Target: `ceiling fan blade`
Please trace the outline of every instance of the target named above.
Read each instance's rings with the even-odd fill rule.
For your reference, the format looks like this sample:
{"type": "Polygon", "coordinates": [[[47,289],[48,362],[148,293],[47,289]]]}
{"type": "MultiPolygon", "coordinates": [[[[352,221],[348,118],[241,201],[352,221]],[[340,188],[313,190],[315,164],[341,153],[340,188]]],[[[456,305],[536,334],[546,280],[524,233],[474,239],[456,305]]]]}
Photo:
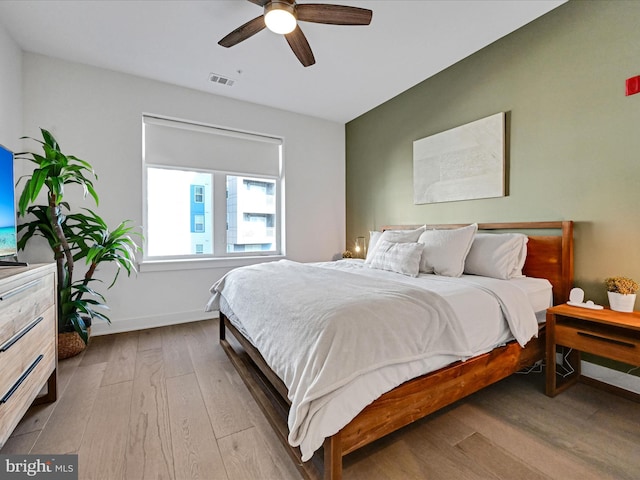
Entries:
{"type": "Polygon", "coordinates": [[[326,4],[302,4],[296,6],[296,12],[298,20],[302,21],[327,24],[342,25],[369,25],[372,18],[372,10],[357,7],[326,4]]]}
{"type": "Polygon", "coordinates": [[[218,44],[227,48],[235,45],[245,40],[266,28],[263,15],[261,15],[234,30],[219,41],[218,44]]]}
{"type": "Polygon", "coordinates": [[[298,25],[291,33],[284,35],[294,53],[303,66],[307,67],[315,63],[315,59],[313,53],[305,36],[298,25]]]}
{"type": "Polygon", "coordinates": [[[248,0],[248,1],[262,7],[271,0],[248,0]]]}

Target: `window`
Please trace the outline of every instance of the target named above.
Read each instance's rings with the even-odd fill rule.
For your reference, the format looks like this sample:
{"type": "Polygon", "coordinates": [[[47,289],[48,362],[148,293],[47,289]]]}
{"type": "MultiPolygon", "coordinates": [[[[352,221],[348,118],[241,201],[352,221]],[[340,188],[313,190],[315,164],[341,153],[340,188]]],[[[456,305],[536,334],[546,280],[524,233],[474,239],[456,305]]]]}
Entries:
{"type": "Polygon", "coordinates": [[[193,233],[194,232],[203,232],[205,231],[204,222],[204,215],[194,215],[193,219],[194,219],[193,233]]]}
{"type": "Polygon", "coordinates": [[[204,203],[204,186],[198,185],[194,185],[193,188],[194,202],[197,203],[204,203]]]}
{"type": "Polygon", "coordinates": [[[144,260],[232,257],[252,255],[281,255],[280,198],[282,194],[281,140],[267,137],[144,115],[143,120],[143,162],[145,185],[145,206],[144,219],[145,239],[144,260]]]}

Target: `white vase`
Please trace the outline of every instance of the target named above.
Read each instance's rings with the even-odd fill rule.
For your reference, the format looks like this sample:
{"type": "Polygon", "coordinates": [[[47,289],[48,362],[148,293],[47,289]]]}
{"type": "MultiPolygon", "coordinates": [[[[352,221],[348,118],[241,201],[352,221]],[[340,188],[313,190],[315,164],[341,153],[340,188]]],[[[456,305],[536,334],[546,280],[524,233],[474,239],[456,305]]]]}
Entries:
{"type": "Polygon", "coordinates": [[[636,294],[622,294],[615,292],[607,292],[610,306],[611,310],[622,312],[633,312],[636,298],[636,294]]]}

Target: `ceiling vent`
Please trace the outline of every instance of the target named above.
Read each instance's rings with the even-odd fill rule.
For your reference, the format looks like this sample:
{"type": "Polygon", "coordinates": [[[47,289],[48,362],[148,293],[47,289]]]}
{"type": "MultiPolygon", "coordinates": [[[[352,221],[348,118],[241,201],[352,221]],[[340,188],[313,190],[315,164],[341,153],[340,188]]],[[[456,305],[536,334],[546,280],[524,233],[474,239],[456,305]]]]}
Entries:
{"type": "Polygon", "coordinates": [[[209,80],[213,83],[224,85],[231,87],[235,82],[235,80],[215,73],[210,73],[209,78],[209,80]]]}

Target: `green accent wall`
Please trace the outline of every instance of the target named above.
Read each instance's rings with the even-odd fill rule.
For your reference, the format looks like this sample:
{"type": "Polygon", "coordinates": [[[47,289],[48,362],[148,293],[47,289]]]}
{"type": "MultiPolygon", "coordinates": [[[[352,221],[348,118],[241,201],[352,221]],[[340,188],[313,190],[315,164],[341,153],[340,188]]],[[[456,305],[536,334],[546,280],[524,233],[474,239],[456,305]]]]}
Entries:
{"type": "Polygon", "coordinates": [[[603,278],[614,275],[631,276],[640,282],[640,94],[625,97],[625,79],[640,74],[640,0],[571,1],[346,124],[347,247],[351,247],[355,238],[387,224],[398,224],[557,220],[570,219],[575,221],[575,284],[585,290],[587,299],[607,304],[603,278]],[[507,170],[507,197],[421,205],[413,205],[412,153],[413,141],[502,111],[507,112],[508,149],[507,170]]]}

